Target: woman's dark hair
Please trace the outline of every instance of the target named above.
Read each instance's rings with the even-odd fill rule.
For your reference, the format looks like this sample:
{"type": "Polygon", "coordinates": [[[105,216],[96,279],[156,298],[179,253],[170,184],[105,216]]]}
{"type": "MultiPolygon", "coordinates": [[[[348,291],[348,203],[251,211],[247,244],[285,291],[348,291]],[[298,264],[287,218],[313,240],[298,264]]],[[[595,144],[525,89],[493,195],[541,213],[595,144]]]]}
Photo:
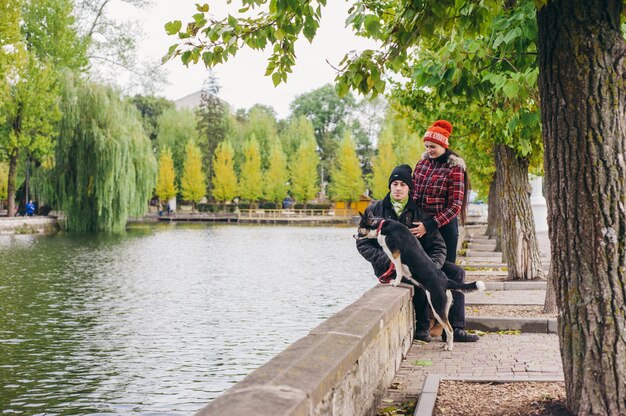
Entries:
{"type": "MultiPolygon", "coordinates": [[[[464,171],[464,192],[461,210],[460,209],[459,217],[461,225],[464,225],[466,220],[467,214],[467,206],[469,201],[469,197],[471,189],[471,184],[469,176],[466,168],[464,171]]],[[[459,157],[457,153],[449,149],[448,150],[451,154],[457,157],[459,157]]]]}

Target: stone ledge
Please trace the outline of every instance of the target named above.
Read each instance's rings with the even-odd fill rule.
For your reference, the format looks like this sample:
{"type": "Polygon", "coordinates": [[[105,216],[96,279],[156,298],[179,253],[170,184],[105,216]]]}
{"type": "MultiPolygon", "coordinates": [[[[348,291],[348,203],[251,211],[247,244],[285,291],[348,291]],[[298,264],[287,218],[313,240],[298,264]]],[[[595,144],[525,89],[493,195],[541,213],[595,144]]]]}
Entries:
{"type": "MultiPolygon", "coordinates": [[[[486,290],[492,290],[496,291],[503,290],[546,290],[548,284],[544,281],[530,281],[526,282],[508,281],[502,282],[484,282],[486,290]]],[[[471,276],[472,278],[476,278],[476,280],[480,280],[480,276],[471,276]]]]}
{"type": "Polygon", "coordinates": [[[525,333],[556,333],[556,318],[518,318],[496,317],[466,317],[466,329],[477,330],[488,332],[494,332],[508,330],[518,330],[525,333]]]}
{"type": "Polygon", "coordinates": [[[26,234],[49,233],[53,233],[59,230],[59,225],[57,219],[52,217],[36,216],[30,217],[8,217],[0,218],[0,234],[26,234]]]}
{"type": "Polygon", "coordinates": [[[547,281],[521,281],[519,282],[504,282],[504,290],[547,290],[547,281]]]}
{"type": "Polygon", "coordinates": [[[330,318],[268,362],[214,400],[201,410],[197,415],[326,415],[369,414],[374,412],[412,343],[413,315],[411,300],[412,289],[408,286],[377,285],[358,300],[330,318]]]}
{"type": "Polygon", "coordinates": [[[496,262],[496,260],[489,260],[492,259],[502,259],[502,253],[491,250],[484,250],[473,248],[467,248],[465,256],[467,259],[474,258],[487,259],[484,261],[492,261],[496,262]]]}
{"type": "Polygon", "coordinates": [[[475,277],[486,276],[508,276],[508,271],[504,270],[466,270],[466,277],[469,276],[475,277]]]}

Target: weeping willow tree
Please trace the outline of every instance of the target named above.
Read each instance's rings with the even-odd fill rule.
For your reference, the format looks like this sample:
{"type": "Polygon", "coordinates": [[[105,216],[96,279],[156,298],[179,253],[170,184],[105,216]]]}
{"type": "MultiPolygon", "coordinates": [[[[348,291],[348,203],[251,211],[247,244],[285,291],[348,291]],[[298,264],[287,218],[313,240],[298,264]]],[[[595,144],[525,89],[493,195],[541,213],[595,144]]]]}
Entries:
{"type": "Polygon", "coordinates": [[[65,83],[61,98],[61,108],[63,115],[60,124],[54,164],[48,176],[54,202],[66,215],[66,226],[69,231],[92,231],[119,232],[124,230],[129,217],[143,215],[155,184],[156,172],[156,162],[149,139],[144,132],[137,113],[133,106],[120,100],[119,94],[110,88],[70,78],[65,83]]]}

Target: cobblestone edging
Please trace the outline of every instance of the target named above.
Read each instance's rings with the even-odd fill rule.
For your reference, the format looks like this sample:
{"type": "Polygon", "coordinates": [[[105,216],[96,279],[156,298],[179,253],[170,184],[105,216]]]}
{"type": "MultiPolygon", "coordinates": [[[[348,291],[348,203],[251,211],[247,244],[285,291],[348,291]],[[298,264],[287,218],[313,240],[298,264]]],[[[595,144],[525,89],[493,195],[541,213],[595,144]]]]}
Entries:
{"type": "Polygon", "coordinates": [[[214,400],[201,410],[197,415],[256,415],[281,416],[298,415],[360,415],[375,414],[377,404],[382,398],[411,346],[414,319],[411,301],[412,289],[406,286],[377,285],[352,304],[330,318],[268,362],[214,400]]]}

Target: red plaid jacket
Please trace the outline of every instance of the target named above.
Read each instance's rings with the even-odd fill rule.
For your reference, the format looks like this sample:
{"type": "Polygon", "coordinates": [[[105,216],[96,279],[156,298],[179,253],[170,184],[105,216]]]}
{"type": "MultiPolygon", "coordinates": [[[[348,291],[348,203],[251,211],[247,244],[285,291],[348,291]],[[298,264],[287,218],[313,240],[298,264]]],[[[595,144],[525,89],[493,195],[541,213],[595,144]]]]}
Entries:
{"type": "MultiPolygon", "coordinates": [[[[426,152],[415,166],[413,174],[413,197],[417,205],[427,214],[431,215],[437,228],[444,226],[454,219],[461,211],[465,189],[464,185],[465,163],[463,159],[457,156],[450,154],[447,158],[442,156],[431,160],[426,152]]],[[[435,224],[425,224],[426,228],[430,232],[435,224]]]]}

